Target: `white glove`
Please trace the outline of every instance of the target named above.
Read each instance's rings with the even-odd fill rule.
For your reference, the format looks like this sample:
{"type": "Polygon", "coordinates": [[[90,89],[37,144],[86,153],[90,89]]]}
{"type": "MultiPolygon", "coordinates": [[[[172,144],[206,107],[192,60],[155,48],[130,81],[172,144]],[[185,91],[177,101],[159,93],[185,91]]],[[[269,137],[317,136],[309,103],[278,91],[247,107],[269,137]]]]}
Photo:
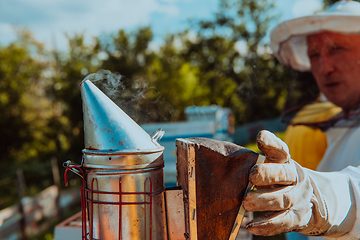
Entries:
{"type": "Polygon", "coordinates": [[[302,167],[291,159],[289,153],[287,145],[279,139],[273,134],[267,131],[261,131],[257,138],[258,147],[265,154],[266,158],[265,163],[261,164],[257,164],[251,169],[249,178],[250,182],[256,186],[257,190],[248,192],[243,200],[243,206],[248,211],[274,211],[254,219],[245,226],[252,234],[269,236],[285,232],[295,231],[311,236],[325,235],[333,237],[340,236],[350,231],[355,220],[355,215],[352,190],[349,186],[347,175],[339,172],[325,173],[316,172],[302,167]]]}

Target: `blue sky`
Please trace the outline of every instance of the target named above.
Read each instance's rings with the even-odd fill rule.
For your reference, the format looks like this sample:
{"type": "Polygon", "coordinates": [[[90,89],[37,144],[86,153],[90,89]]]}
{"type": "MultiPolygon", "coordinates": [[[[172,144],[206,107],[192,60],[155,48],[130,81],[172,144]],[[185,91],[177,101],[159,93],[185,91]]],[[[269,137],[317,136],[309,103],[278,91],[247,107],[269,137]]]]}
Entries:
{"type": "MultiPolygon", "coordinates": [[[[159,41],[168,33],[175,33],[184,30],[188,25],[188,19],[203,19],[210,18],[217,8],[218,4],[218,0],[100,0],[52,0],[48,1],[40,0],[0,0],[0,44],[5,45],[14,39],[14,27],[25,27],[32,31],[36,39],[45,43],[49,49],[55,46],[59,49],[65,49],[67,45],[64,34],[83,33],[91,40],[91,36],[97,36],[103,33],[109,33],[120,29],[131,30],[141,26],[151,26],[155,35],[155,41],[159,41]]],[[[281,15],[281,20],[287,19],[310,14],[322,7],[322,0],[275,0],[278,10],[281,15]]]]}

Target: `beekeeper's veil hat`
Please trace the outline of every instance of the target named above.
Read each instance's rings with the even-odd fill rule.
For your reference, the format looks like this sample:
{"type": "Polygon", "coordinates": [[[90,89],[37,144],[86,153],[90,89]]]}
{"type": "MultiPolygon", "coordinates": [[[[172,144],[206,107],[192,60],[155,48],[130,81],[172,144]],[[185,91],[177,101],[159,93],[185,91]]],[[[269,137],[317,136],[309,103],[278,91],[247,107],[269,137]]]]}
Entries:
{"type": "Polygon", "coordinates": [[[360,34],[360,3],[353,1],[339,1],[334,4],[324,11],[313,15],[297,18],[280,23],[271,33],[271,41],[270,46],[276,57],[285,65],[300,71],[310,71],[310,61],[307,55],[307,43],[306,39],[307,35],[319,32],[328,31],[346,34],[360,34]]]}

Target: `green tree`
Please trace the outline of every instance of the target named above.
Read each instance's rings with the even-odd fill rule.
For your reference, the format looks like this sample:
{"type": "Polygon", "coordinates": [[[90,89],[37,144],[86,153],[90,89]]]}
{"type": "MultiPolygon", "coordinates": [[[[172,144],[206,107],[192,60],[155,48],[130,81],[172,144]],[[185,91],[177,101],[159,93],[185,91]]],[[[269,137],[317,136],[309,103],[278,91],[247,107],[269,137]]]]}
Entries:
{"type": "Polygon", "coordinates": [[[182,43],[181,35],[176,36],[172,35],[169,35],[157,53],[152,63],[148,66],[146,76],[151,87],[148,96],[149,102],[148,107],[151,111],[149,112],[156,112],[156,121],[177,121],[185,119],[184,108],[193,105],[209,105],[210,103],[206,97],[210,90],[208,86],[201,85],[200,77],[200,69],[192,64],[182,57],[182,47],[175,43],[182,43]]]}
{"type": "MultiPolygon", "coordinates": [[[[153,60],[155,56],[155,53],[149,50],[149,45],[153,37],[153,34],[150,27],[144,27],[132,32],[127,33],[123,30],[119,30],[117,34],[104,36],[100,40],[100,48],[105,57],[101,64],[101,68],[109,71],[114,74],[116,73],[122,76],[117,76],[119,81],[121,82],[121,88],[113,89],[112,100],[116,103],[136,121],[140,123],[148,121],[149,115],[145,112],[147,103],[147,93],[149,88],[147,79],[144,78],[146,74],[146,70],[153,60]]],[[[97,85],[104,91],[103,83],[98,81],[97,85]]]]}
{"type": "MultiPolygon", "coordinates": [[[[183,108],[192,104],[188,100],[193,97],[192,93],[197,80],[194,78],[194,74],[197,70],[193,68],[181,58],[179,49],[174,46],[174,36],[170,36],[160,48],[157,52],[149,48],[149,44],[153,38],[153,33],[149,27],[144,27],[133,32],[127,33],[121,29],[116,35],[109,36],[101,41],[101,49],[107,56],[103,62],[101,68],[113,72],[121,73],[121,87],[115,90],[116,94],[111,94],[114,101],[138,123],[150,122],[173,121],[183,119],[183,108]]],[[[99,88],[104,89],[101,83],[98,83],[99,88]]]]}
{"type": "Polygon", "coordinates": [[[56,141],[56,154],[66,160],[69,158],[76,162],[80,163],[81,155],[81,151],[84,147],[83,128],[82,105],[80,91],[80,83],[87,74],[95,72],[99,69],[101,62],[99,55],[99,44],[96,38],[93,44],[86,44],[82,34],[76,34],[72,36],[68,36],[69,50],[66,52],[52,51],[53,66],[51,79],[52,84],[48,91],[48,95],[52,98],[53,106],[53,110],[52,115],[49,119],[48,127],[52,130],[48,133],[50,138],[56,141]]]}
{"type": "Polygon", "coordinates": [[[269,24],[276,21],[273,2],[268,0],[256,1],[243,0],[239,1],[231,0],[222,0],[214,20],[199,22],[196,41],[187,40],[184,56],[190,63],[198,67],[203,85],[210,86],[211,90],[206,99],[210,99],[210,104],[216,104],[232,108],[238,124],[279,116],[284,108],[308,101],[316,96],[317,90],[310,94],[301,94],[304,92],[309,93],[309,85],[317,87],[309,74],[296,72],[288,69],[277,61],[272,54],[267,44],[265,36],[268,34],[269,24]],[[291,94],[287,94],[290,90],[291,94]]]}
{"type": "MultiPolygon", "coordinates": [[[[54,150],[51,140],[46,137],[48,112],[51,110],[51,105],[47,98],[44,90],[47,86],[47,82],[43,73],[49,66],[43,46],[32,38],[31,34],[25,30],[19,30],[17,40],[7,46],[0,46],[0,130],[1,134],[0,143],[0,179],[10,183],[0,186],[7,194],[1,199],[0,204],[8,205],[13,203],[13,196],[16,195],[16,189],[15,182],[8,179],[13,179],[16,173],[16,169],[22,168],[25,172],[35,166],[39,170],[42,170],[39,162],[42,156],[54,150]]],[[[37,176],[43,176],[42,172],[40,171],[37,176]]]]}
{"type": "Polygon", "coordinates": [[[199,68],[201,85],[211,88],[207,97],[211,104],[216,104],[233,109],[238,123],[242,123],[279,116],[284,106],[286,99],[286,93],[289,77],[288,71],[273,57],[264,39],[268,31],[269,25],[275,18],[271,14],[274,6],[271,1],[265,0],[258,1],[244,0],[239,1],[231,0],[221,0],[219,10],[212,21],[199,21],[196,41],[189,40],[185,42],[186,48],[184,55],[185,59],[193,65],[199,68]]]}

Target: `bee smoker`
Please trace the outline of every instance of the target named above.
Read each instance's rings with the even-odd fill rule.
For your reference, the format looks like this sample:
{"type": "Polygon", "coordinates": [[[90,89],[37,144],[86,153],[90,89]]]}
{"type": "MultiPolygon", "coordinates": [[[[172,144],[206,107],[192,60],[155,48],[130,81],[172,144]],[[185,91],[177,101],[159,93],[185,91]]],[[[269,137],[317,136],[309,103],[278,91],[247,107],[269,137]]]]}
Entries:
{"type": "Polygon", "coordinates": [[[119,239],[124,240],[130,239],[147,240],[160,240],[165,239],[166,232],[165,228],[164,189],[163,169],[164,165],[163,156],[163,147],[157,142],[162,136],[164,132],[160,130],[151,136],[147,133],[113,102],[90,81],[85,78],[81,85],[81,92],[83,104],[85,143],[81,165],[66,162],[65,183],[67,184],[67,171],[70,170],[83,178],[83,185],[81,189],[82,221],[82,239],[97,240],[119,239]]]}

